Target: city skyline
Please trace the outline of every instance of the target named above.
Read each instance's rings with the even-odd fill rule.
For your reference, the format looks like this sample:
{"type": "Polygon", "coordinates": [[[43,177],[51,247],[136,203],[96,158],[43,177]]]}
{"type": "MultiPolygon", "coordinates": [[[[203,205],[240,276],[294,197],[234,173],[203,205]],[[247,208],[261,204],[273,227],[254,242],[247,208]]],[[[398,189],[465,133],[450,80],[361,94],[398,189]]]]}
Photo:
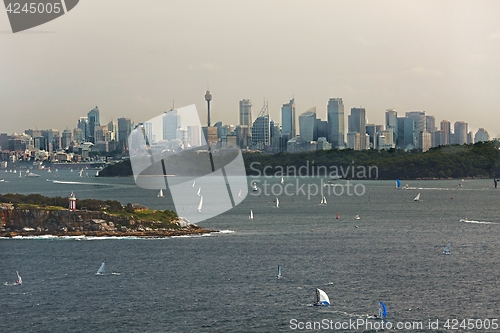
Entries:
{"type": "Polygon", "coordinates": [[[201,117],[206,118],[205,92],[209,83],[213,96],[210,118],[229,124],[238,124],[238,102],[248,98],[253,104],[253,120],[267,99],[270,119],[281,122],[281,106],[294,98],[296,106],[296,117],[312,107],[316,107],[318,117],[325,120],[328,98],[342,97],[346,112],[353,107],[365,107],[370,123],[384,124],[384,110],[394,108],[400,113],[422,110],[441,119],[466,121],[473,132],[485,125],[493,138],[500,136],[500,125],[490,121],[497,114],[496,93],[500,84],[500,24],[497,19],[500,13],[500,3],[493,1],[468,2],[462,1],[421,2],[365,1],[352,2],[258,1],[237,5],[227,1],[195,2],[155,1],[145,7],[131,1],[111,0],[107,2],[83,2],[65,16],[24,32],[12,34],[6,13],[0,14],[0,109],[4,117],[0,123],[0,132],[19,132],[26,128],[73,128],[75,120],[97,104],[104,116],[101,120],[102,125],[123,116],[140,123],[170,109],[173,102],[178,107],[195,104],[201,117]],[[106,13],[118,11],[120,15],[110,16],[106,13]],[[240,23],[244,11],[246,24],[240,23]],[[288,14],[283,16],[284,6],[288,14]]]}

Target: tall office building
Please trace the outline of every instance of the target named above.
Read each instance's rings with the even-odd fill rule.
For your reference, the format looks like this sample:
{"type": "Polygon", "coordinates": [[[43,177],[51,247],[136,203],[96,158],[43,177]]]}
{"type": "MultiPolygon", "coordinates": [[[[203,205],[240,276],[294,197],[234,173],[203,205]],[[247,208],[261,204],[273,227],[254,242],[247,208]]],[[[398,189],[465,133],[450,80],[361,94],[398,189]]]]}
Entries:
{"type": "Polygon", "coordinates": [[[296,136],[295,110],[295,103],[293,98],[292,98],[289,103],[283,104],[282,109],[281,107],[282,115],[282,132],[284,135],[288,135],[292,138],[296,136]]]}
{"type": "Polygon", "coordinates": [[[427,115],[426,118],[426,128],[425,130],[430,133],[432,133],[436,131],[437,129],[435,123],[435,118],[436,117],[427,115]]]}
{"type": "MultiPolygon", "coordinates": [[[[88,125],[88,121],[87,117],[80,117],[78,121],[77,128],[81,130],[82,134],[81,140],[78,140],[78,142],[82,142],[87,141],[88,135],[87,137],[88,132],[88,128],[87,130],[88,125]]],[[[75,140],[77,140],[76,137],[77,137],[75,134],[75,140]]],[[[78,139],[80,139],[80,136],[78,136],[78,139]]]]}
{"type": "Polygon", "coordinates": [[[265,146],[270,145],[270,120],[268,112],[268,107],[267,103],[265,103],[258,116],[254,122],[252,128],[252,142],[255,149],[264,150],[265,146]]]}
{"type": "Polygon", "coordinates": [[[316,119],[316,107],[312,107],[300,115],[299,118],[300,136],[302,141],[307,142],[315,141],[315,136],[316,125],[315,127],[316,119]]]}
{"type": "Polygon", "coordinates": [[[249,129],[252,125],[252,116],[251,109],[252,105],[250,100],[246,99],[244,99],[239,102],[239,105],[240,125],[245,125],[249,127],[249,129]]]}
{"type": "Polygon", "coordinates": [[[327,109],[327,120],[328,124],[327,131],[327,137],[331,144],[332,148],[338,148],[342,149],[345,145],[345,128],[344,107],[343,103],[342,98],[330,98],[328,102],[327,109]]]}
{"type": "Polygon", "coordinates": [[[451,134],[451,125],[450,121],[446,120],[442,120],[440,123],[440,130],[442,131],[443,139],[441,140],[442,144],[443,145],[447,145],[451,144],[450,136],[451,134]]]}
{"type": "Polygon", "coordinates": [[[124,150],[128,149],[128,138],[131,132],[132,128],[132,122],[130,118],[129,118],[121,117],[123,118],[118,118],[117,122],[118,128],[118,139],[119,147],[124,150]]]}
{"type": "Polygon", "coordinates": [[[397,111],[394,109],[388,109],[386,110],[385,119],[385,124],[386,130],[389,130],[393,132],[393,137],[394,143],[396,142],[398,130],[397,111]]]}
{"type": "Polygon", "coordinates": [[[96,142],[95,137],[95,128],[96,126],[100,126],[100,119],[99,110],[97,106],[95,108],[88,112],[87,117],[88,122],[87,131],[87,141],[94,143],[96,142]]]}
{"type": "Polygon", "coordinates": [[[396,143],[396,147],[400,149],[409,150],[415,148],[414,129],[414,118],[398,117],[398,133],[396,143]]]}
{"type": "Polygon", "coordinates": [[[61,143],[61,148],[66,149],[68,149],[72,140],[72,134],[70,130],[66,129],[62,132],[61,143]]]}
{"type": "Polygon", "coordinates": [[[367,148],[366,145],[366,112],[365,108],[360,108],[355,107],[351,109],[351,113],[348,118],[348,128],[349,132],[355,132],[360,133],[360,149],[363,150],[367,148]]]}
{"type": "Polygon", "coordinates": [[[163,128],[163,140],[172,140],[176,139],[177,135],[176,136],[177,130],[177,129],[181,127],[181,119],[179,114],[177,110],[173,109],[169,111],[164,113],[162,120],[163,128]]]}
{"type": "Polygon", "coordinates": [[[459,145],[466,144],[467,142],[468,124],[462,121],[458,121],[454,123],[454,143],[459,145]]]}
{"type": "Polygon", "coordinates": [[[426,129],[426,120],[425,111],[412,111],[410,112],[406,112],[406,118],[410,118],[414,120],[414,127],[413,131],[414,143],[414,147],[417,148],[422,148],[422,142],[421,137],[422,139],[421,133],[425,131],[426,129]]]}

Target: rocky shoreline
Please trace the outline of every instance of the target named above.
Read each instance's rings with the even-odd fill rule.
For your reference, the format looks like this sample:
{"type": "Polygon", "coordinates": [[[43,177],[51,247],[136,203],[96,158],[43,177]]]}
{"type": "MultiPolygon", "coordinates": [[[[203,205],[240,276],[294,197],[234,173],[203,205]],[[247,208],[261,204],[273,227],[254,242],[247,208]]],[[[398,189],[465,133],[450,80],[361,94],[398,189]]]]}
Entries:
{"type": "Polygon", "coordinates": [[[28,231],[20,230],[0,231],[0,237],[5,238],[39,236],[76,237],[80,236],[93,237],[130,237],[153,238],[162,238],[178,236],[199,235],[219,232],[216,230],[205,229],[195,225],[192,225],[174,230],[160,230],[138,231],[129,230],[124,232],[118,231],[60,231],[54,230],[49,232],[45,231],[28,231]]]}
{"type": "MultiPolygon", "coordinates": [[[[184,218],[175,216],[171,221],[160,220],[140,219],[130,213],[125,215],[118,215],[104,211],[71,210],[63,209],[54,210],[39,208],[32,208],[28,209],[16,208],[11,204],[1,203],[0,208],[0,237],[10,238],[20,236],[42,236],[46,235],[59,236],[119,237],[131,237],[160,238],[176,236],[198,235],[217,232],[219,231],[205,229],[190,223],[184,218]]],[[[153,215],[156,211],[150,211],[153,215]]]]}

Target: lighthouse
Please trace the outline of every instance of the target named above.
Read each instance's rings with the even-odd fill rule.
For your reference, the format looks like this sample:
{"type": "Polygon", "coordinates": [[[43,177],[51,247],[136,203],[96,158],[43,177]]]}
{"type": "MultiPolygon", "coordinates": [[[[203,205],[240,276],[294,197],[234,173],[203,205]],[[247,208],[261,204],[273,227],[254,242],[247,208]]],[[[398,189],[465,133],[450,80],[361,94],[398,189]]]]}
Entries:
{"type": "Polygon", "coordinates": [[[71,211],[75,211],[76,209],[76,198],[73,192],[72,192],[69,198],[69,210],[71,211]]]}

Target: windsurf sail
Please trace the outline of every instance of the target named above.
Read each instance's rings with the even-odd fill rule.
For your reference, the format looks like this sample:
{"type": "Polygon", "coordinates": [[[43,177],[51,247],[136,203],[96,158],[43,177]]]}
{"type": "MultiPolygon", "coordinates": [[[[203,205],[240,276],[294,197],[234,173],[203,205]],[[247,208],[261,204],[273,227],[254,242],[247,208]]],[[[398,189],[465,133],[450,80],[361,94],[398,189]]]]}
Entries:
{"type": "Polygon", "coordinates": [[[451,254],[450,250],[451,246],[451,243],[449,242],[446,246],[443,251],[443,254],[447,255],[451,254]]]}
{"type": "Polygon", "coordinates": [[[324,291],[320,289],[316,289],[316,301],[314,305],[319,306],[325,306],[330,305],[329,297],[328,296],[324,291]]]}
{"type": "Polygon", "coordinates": [[[415,196],[414,201],[420,201],[420,193],[418,193],[416,197],[415,196]]]}
{"type": "Polygon", "coordinates": [[[382,318],[386,318],[387,314],[387,310],[386,305],[382,302],[380,302],[379,305],[379,317],[382,318]]]}
{"type": "Polygon", "coordinates": [[[278,268],[277,277],[279,280],[282,276],[281,268],[278,264],[278,268]]]}
{"type": "Polygon", "coordinates": [[[101,264],[101,265],[96,273],[96,275],[103,275],[105,271],[105,261],[103,260],[101,264]]]}
{"type": "Polygon", "coordinates": [[[282,176],[281,180],[281,184],[284,184],[284,178],[282,176]]]}
{"type": "Polygon", "coordinates": [[[197,194],[199,196],[201,196],[201,187],[199,187],[197,194]]]}
{"type": "Polygon", "coordinates": [[[276,208],[279,208],[279,200],[280,199],[276,198],[276,208]]]}
{"type": "Polygon", "coordinates": [[[253,212],[252,209],[250,211],[249,220],[253,220],[254,218],[253,212]]]}
{"type": "Polygon", "coordinates": [[[22,279],[19,273],[17,272],[19,271],[16,271],[17,277],[17,281],[14,283],[17,285],[22,285],[22,279]]]}
{"type": "Polygon", "coordinates": [[[396,187],[399,188],[401,187],[401,181],[398,179],[396,179],[396,187]]]}

